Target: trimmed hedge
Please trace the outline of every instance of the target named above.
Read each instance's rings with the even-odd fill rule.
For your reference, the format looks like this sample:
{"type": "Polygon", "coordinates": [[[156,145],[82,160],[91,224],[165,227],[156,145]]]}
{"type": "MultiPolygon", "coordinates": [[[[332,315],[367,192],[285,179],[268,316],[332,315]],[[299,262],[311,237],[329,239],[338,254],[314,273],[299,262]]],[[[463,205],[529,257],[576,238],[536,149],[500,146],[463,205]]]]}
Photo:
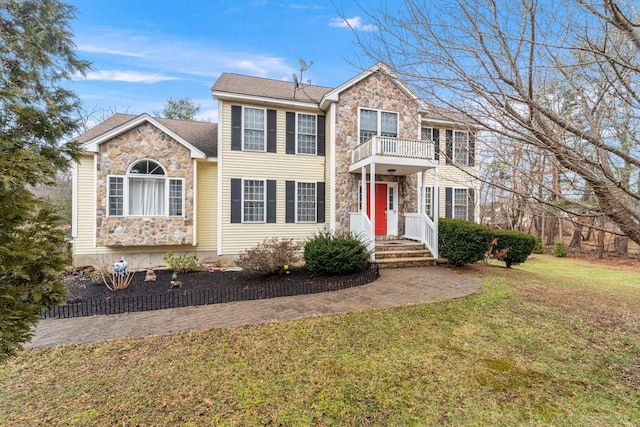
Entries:
{"type": "Polygon", "coordinates": [[[448,263],[457,266],[468,264],[483,260],[493,238],[493,231],[487,227],[469,221],[444,218],[439,218],[439,253],[441,257],[447,259],[448,263]]]}
{"type": "Polygon", "coordinates": [[[498,259],[505,262],[507,267],[525,262],[534,249],[537,241],[536,237],[522,232],[507,230],[494,230],[488,227],[468,221],[443,218],[439,218],[439,248],[440,256],[447,259],[448,263],[457,266],[474,263],[485,259],[488,252],[497,253],[504,253],[498,259]],[[491,244],[495,241],[495,245],[491,244]]]}
{"type": "Polygon", "coordinates": [[[513,265],[519,264],[525,262],[536,246],[536,237],[523,232],[507,230],[494,231],[494,236],[497,241],[495,246],[495,250],[500,251],[508,248],[508,251],[502,260],[506,263],[506,267],[509,268],[513,265]]]}
{"type": "Polygon", "coordinates": [[[320,274],[327,274],[331,275],[344,274],[361,271],[367,268],[370,256],[365,245],[355,236],[349,233],[336,234],[328,232],[320,232],[306,242],[304,246],[304,258],[306,267],[309,271],[320,274]]]}

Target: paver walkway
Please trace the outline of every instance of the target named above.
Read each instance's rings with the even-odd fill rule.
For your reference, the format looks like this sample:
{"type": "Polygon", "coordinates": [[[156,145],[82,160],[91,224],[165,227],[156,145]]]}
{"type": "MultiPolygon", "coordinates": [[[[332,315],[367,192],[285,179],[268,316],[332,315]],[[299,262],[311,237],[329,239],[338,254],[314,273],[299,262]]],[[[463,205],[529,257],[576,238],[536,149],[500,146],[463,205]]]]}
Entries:
{"type": "Polygon", "coordinates": [[[60,319],[46,319],[39,322],[31,341],[25,347],[44,347],[60,345],[94,343],[117,338],[167,335],[190,331],[289,320],[320,315],[412,305],[462,297],[475,293],[480,290],[480,280],[462,276],[447,267],[437,267],[383,269],[379,279],[369,284],[332,292],[259,300],[131,313],[60,319]]]}

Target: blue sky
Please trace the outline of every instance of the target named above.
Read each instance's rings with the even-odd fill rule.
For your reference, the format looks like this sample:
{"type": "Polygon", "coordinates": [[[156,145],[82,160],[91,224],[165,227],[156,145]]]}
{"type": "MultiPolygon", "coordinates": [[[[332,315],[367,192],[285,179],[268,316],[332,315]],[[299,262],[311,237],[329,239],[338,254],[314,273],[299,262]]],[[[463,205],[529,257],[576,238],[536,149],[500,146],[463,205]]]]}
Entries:
{"type": "Polygon", "coordinates": [[[168,98],[188,97],[201,107],[198,119],[217,121],[217,105],[211,97],[210,88],[223,71],[292,81],[292,73],[299,73],[299,58],[315,62],[304,74],[303,81],[325,86],[337,86],[353,77],[365,67],[373,64],[362,61],[354,34],[342,18],[341,13],[357,31],[367,32],[375,30],[360,7],[374,2],[331,1],[223,0],[168,1],[163,2],[144,0],[66,0],[77,8],[77,18],[71,24],[79,56],[92,62],[94,68],[85,75],[75,77],[70,87],[82,99],[85,111],[97,111],[91,121],[100,121],[115,111],[134,114],[149,113],[162,110],[168,98]]]}

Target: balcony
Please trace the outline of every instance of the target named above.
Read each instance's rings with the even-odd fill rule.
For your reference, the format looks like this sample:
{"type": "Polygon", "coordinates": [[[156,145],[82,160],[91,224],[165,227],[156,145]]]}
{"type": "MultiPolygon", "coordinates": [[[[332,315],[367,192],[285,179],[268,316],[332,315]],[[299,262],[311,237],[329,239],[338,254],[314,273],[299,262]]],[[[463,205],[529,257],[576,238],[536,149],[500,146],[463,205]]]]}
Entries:
{"type": "Polygon", "coordinates": [[[388,137],[374,136],[355,147],[352,153],[350,172],[356,173],[364,167],[369,169],[372,164],[376,165],[375,169],[377,174],[407,175],[436,167],[438,163],[435,159],[435,146],[433,142],[428,140],[416,140],[388,137]]]}

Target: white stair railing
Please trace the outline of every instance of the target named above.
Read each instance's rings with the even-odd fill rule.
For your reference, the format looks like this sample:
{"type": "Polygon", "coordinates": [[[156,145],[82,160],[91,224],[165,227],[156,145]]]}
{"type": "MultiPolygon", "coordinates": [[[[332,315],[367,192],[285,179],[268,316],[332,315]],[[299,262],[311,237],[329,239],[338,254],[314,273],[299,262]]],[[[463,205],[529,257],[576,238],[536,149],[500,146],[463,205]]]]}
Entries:
{"type": "Polygon", "coordinates": [[[366,214],[361,212],[350,212],[350,231],[355,235],[361,239],[367,248],[367,249],[371,255],[371,261],[375,261],[375,238],[373,234],[373,228],[370,220],[366,214]]]}
{"type": "Polygon", "coordinates": [[[427,215],[418,213],[408,213],[404,215],[405,217],[405,237],[411,239],[416,240],[424,244],[431,252],[436,259],[438,258],[438,231],[436,225],[427,215]]]}

